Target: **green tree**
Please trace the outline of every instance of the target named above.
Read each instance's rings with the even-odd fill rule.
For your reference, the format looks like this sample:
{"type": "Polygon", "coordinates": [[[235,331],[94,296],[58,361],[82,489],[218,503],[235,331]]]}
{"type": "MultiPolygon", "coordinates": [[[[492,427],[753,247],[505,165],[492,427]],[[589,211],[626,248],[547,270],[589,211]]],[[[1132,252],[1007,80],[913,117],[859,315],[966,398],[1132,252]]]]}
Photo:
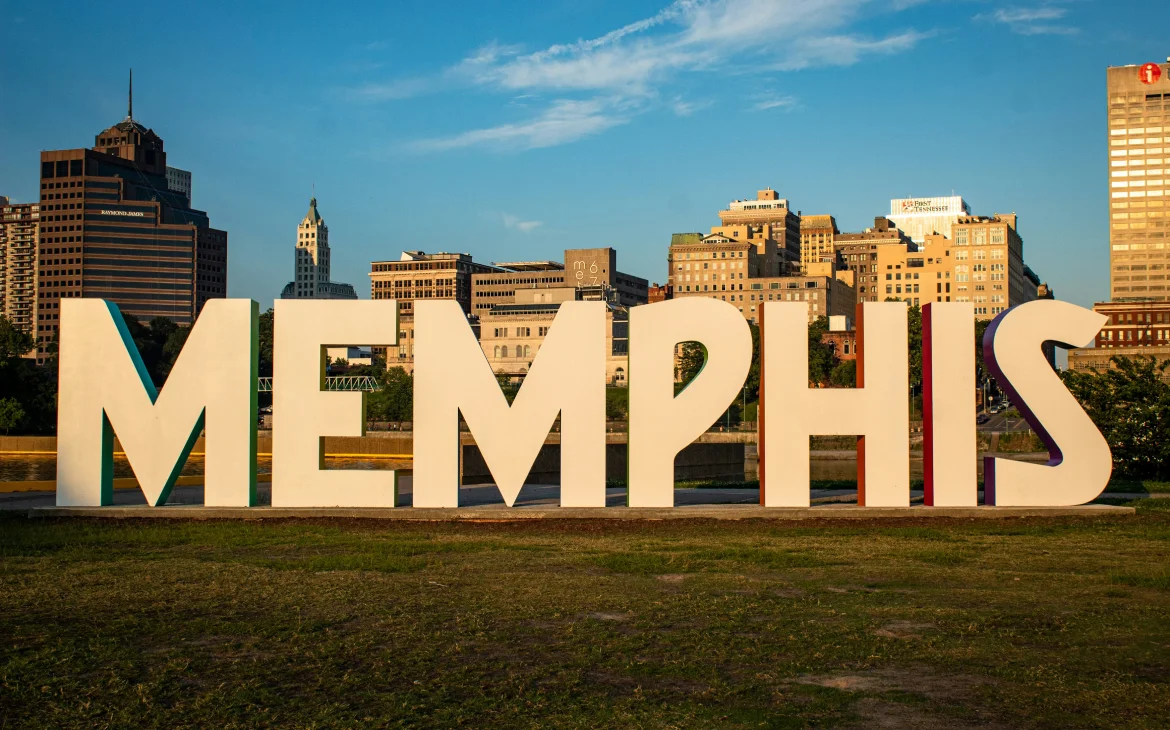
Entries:
{"type": "Polygon", "coordinates": [[[628,414],[628,388],[620,387],[606,387],[606,418],[609,420],[624,420],[628,414]]]}
{"type": "Polygon", "coordinates": [[[6,317],[0,316],[0,361],[7,361],[18,358],[35,348],[35,342],[31,336],[15,328],[11,322],[6,317]]]}
{"type": "Polygon", "coordinates": [[[830,384],[834,387],[856,387],[856,360],[843,360],[834,367],[830,375],[830,384]]]}
{"type": "Polygon", "coordinates": [[[158,372],[163,381],[168,377],[184,346],[190,333],[190,327],[174,327],[167,335],[162,347],[162,356],[159,363],[158,372]]]}
{"type": "Polygon", "coordinates": [[[273,373],[274,314],[274,310],[271,308],[259,315],[258,334],[259,355],[258,360],[258,375],[262,377],[271,377],[273,373]]]}
{"type": "Polygon", "coordinates": [[[922,321],[921,310],[918,305],[910,305],[907,312],[908,332],[908,357],[909,385],[912,393],[922,387],[922,367],[923,363],[922,342],[922,321]]]}
{"type": "Polygon", "coordinates": [[[122,315],[128,332],[135,343],[144,366],[156,387],[162,387],[180,353],[189,333],[189,328],[176,325],[173,321],[165,317],[155,317],[145,326],[133,316],[123,312],[122,315]]]}
{"type": "Polygon", "coordinates": [[[808,325],[808,343],[809,363],[808,376],[810,385],[823,386],[829,383],[831,373],[838,363],[838,359],[834,346],[824,341],[824,336],[829,330],[829,321],[827,317],[821,315],[808,325]]]}
{"type": "Polygon", "coordinates": [[[677,386],[680,390],[690,383],[701,371],[706,361],[707,355],[706,349],[701,343],[690,341],[682,343],[680,355],[677,366],[677,386]]]}
{"type": "Polygon", "coordinates": [[[14,398],[2,398],[0,401],[0,427],[7,436],[12,429],[18,428],[25,418],[25,412],[22,406],[18,400],[14,398]]]}
{"type": "Polygon", "coordinates": [[[754,324],[750,324],[752,340],[752,359],[745,385],[749,402],[758,400],[760,379],[760,330],[758,326],[754,324]]]}
{"type": "Polygon", "coordinates": [[[1163,380],[1170,361],[1157,362],[1154,357],[1112,357],[1114,368],[1103,372],[1066,371],[1061,375],[1066,385],[1104,436],[1112,452],[1115,475],[1128,478],[1170,480],[1170,386],[1163,380]]]}
{"type": "Polygon", "coordinates": [[[0,316],[0,401],[6,402],[6,425],[1,426],[7,432],[14,429],[22,432],[35,433],[52,433],[56,425],[56,400],[57,370],[55,356],[45,366],[37,366],[35,360],[22,356],[35,348],[36,342],[31,336],[16,329],[6,317],[0,316]]]}
{"type": "MultiPolygon", "coordinates": [[[[388,370],[383,369],[380,377],[375,376],[382,387],[367,395],[367,417],[376,421],[409,421],[413,419],[413,377],[400,367],[395,367],[388,370]]],[[[364,368],[353,368],[348,375],[364,375],[369,373],[358,371],[364,368]]]]}

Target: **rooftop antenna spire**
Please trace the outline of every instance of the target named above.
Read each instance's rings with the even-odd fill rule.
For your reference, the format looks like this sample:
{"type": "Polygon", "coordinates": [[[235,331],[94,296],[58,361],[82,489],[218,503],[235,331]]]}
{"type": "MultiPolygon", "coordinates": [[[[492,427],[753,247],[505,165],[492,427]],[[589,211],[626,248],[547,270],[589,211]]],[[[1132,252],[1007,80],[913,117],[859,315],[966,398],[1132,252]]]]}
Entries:
{"type": "Polygon", "coordinates": [[[128,104],[128,110],[127,119],[131,120],[133,119],[132,108],[132,67],[129,74],[128,104]]]}

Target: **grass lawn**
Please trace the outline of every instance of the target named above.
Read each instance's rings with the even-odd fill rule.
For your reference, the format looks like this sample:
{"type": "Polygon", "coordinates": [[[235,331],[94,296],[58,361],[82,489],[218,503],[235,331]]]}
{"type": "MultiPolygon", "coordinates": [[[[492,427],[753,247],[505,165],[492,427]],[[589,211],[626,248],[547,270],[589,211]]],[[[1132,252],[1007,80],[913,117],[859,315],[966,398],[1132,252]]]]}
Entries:
{"type": "Polygon", "coordinates": [[[807,522],[565,521],[466,524],[363,521],[183,522],[0,518],[0,726],[57,728],[404,727],[1146,727],[1170,727],[1170,500],[1147,500],[1137,516],[1076,520],[807,522]]]}

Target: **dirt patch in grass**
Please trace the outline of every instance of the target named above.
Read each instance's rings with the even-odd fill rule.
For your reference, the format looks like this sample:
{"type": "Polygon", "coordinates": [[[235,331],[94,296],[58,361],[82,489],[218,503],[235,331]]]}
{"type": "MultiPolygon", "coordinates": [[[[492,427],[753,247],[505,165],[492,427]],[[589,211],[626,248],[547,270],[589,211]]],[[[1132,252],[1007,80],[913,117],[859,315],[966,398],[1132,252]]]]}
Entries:
{"type": "Polygon", "coordinates": [[[893,621],[873,631],[873,635],[885,638],[906,639],[915,639],[922,638],[922,635],[936,628],[934,624],[909,621],[893,621]]]}
{"type": "Polygon", "coordinates": [[[979,711],[979,699],[985,690],[998,684],[989,678],[966,674],[943,674],[926,667],[896,668],[889,667],[859,672],[800,677],[792,681],[799,684],[815,685],[858,696],[851,709],[861,717],[861,721],[852,726],[866,728],[976,728],[1006,727],[988,712],[979,711]]]}

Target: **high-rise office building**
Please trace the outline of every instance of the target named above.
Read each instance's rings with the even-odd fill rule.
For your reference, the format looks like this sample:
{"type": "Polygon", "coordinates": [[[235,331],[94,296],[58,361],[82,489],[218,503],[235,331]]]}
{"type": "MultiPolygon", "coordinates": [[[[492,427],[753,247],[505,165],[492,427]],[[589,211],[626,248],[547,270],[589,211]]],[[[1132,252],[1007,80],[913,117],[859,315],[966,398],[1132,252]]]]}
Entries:
{"type": "MultiPolygon", "coordinates": [[[[1094,304],[1094,310],[1108,317],[1108,322],[1096,338],[1095,347],[1077,348],[1067,352],[1070,370],[1105,370],[1113,367],[1111,357],[1153,356],[1159,360],[1170,359],[1170,311],[1164,303],[1170,301],[1167,277],[1170,273],[1170,58],[1165,64],[1151,63],[1106,68],[1108,122],[1106,139],[1109,206],[1110,269],[1110,301],[1094,304]]],[[[1163,377],[1170,380],[1169,371],[1163,377]]]]}
{"type": "Polygon", "coordinates": [[[1142,65],[1108,67],[1107,73],[1109,209],[1110,217],[1110,299],[1146,298],[1161,301],[1170,299],[1167,277],[1170,266],[1170,127],[1170,63],[1149,63],[1142,65]]]}
{"type": "Polygon", "coordinates": [[[937,234],[951,238],[953,226],[961,216],[968,216],[972,214],[970,207],[961,196],[895,199],[890,200],[890,213],[887,217],[916,244],[925,244],[926,236],[937,234]]]}
{"type": "Polygon", "coordinates": [[[192,196],[192,176],[191,172],[174,167],[167,166],[166,173],[168,188],[172,191],[181,193],[186,197],[189,208],[190,207],[192,196]]]}
{"type": "Polygon", "coordinates": [[[19,331],[33,336],[35,323],[40,205],[36,203],[11,203],[8,198],[0,195],[0,311],[19,331]]]}
{"type": "Polygon", "coordinates": [[[331,281],[331,266],[328,228],[318,210],[316,198],[312,196],[308,211],[298,226],[294,258],[294,279],[285,286],[281,295],[281,299],[357,299],[356,292],[351,284],[331,281]]]}
{"type": "Polygon", "coordinates": [[[73,297],[96,297],[115,302],[124,313],[143,321],[164,316],[181,325],[191,325],[208,299],[227,296],[227,232],[211,228],[207,213],[190,208],[187,196],[169,188],[163,139],[132,117],[132,95],[126,119],[96,134],[94,147],[41,152],[41,186],[36,337],[39,359],[46,357],[59,325],[59,299],[73,297]]]}

